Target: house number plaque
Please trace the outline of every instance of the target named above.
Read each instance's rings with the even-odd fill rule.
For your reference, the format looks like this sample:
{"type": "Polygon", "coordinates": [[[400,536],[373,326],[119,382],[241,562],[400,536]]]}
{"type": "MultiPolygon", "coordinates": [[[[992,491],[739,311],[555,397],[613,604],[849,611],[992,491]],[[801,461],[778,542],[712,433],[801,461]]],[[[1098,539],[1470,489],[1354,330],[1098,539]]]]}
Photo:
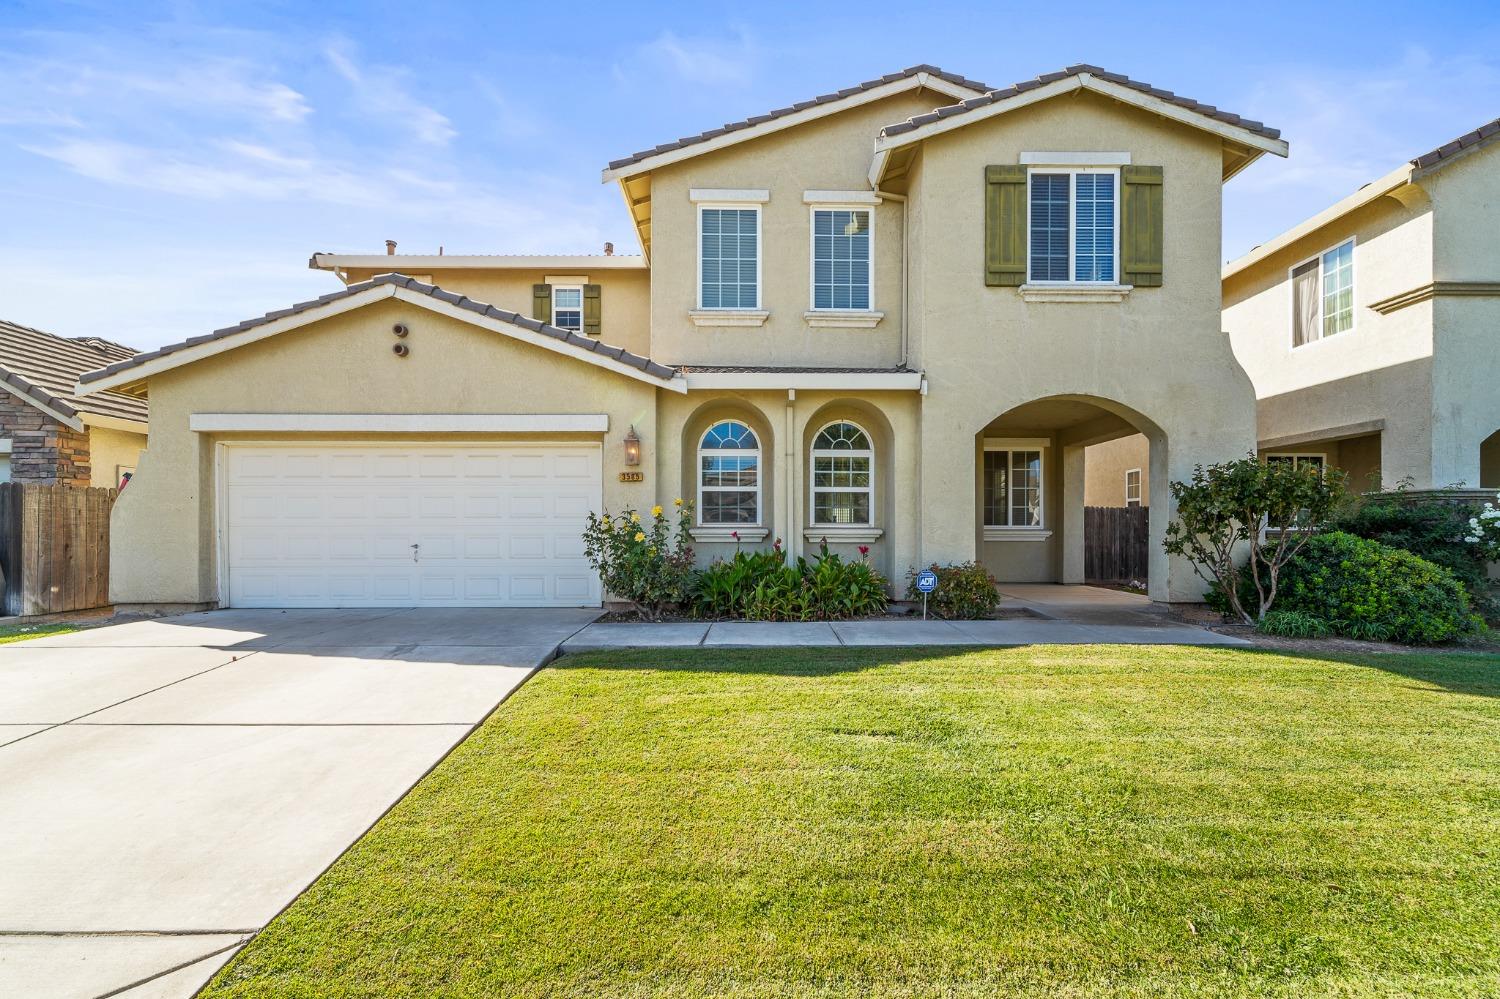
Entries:
{"type": "Polygon", "coordinates": [[[640,482],[644,481],[644,473],[640,471],[625,471],[619,473],[619,482],[640,482]]]}

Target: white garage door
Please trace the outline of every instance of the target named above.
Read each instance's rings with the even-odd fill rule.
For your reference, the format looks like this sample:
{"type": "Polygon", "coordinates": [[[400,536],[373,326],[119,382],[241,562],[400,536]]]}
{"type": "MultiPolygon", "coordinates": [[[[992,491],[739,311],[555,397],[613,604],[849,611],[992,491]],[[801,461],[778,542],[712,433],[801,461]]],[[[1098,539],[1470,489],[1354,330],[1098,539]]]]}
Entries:
{"type": "Polygon", "coordinates": [[[601,504],[601,451],[598,445],[403,445],[389,446],[320,444],[316,446],[225,446],[220,498],[228,605],[240,607],[433,606],[594,606],[601,600],[600,583],[584,557],[582,537],[587,513],[601,504]]]}

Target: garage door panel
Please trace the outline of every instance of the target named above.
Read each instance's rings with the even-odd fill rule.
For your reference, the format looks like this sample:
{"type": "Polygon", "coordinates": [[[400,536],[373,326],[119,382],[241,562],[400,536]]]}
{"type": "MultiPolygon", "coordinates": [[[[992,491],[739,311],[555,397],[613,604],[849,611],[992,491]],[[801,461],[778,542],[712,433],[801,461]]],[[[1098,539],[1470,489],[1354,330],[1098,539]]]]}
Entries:
{"type": "Polygon", "coordinates": [[[223,528],[226,532],[228,603],[237,606],[596,605],[601,597],[598,579],[584,559],[582,533],[601,492],[598,447],[486,445],[356,446],[332,445],[229,447],[226,453],[223,528]]]}

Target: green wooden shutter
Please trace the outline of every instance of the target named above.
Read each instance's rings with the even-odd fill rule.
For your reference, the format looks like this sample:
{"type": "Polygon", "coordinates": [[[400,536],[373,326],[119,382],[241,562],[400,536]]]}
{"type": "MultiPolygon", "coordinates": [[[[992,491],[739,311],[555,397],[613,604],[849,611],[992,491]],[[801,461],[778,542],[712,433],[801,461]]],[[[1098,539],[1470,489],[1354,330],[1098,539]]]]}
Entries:
{"type": "Polygon", "coordinates": [[[550,324],[552,320],[552,297],[551,286],[547,284],[533,284],[533,318],[544,323],[550,324]]]}
{"type": "Polygon", "coordinates": [[[583,331],[586,335],[597,336],[601,334],[601,286],[597,284],[588,284],[583,286],[583,331]]]}
{"type": "Polygon", "coordinates": [[[1027,268],[1027,170],[1023,165],[989,165],[985,170],[985,284],[991,286],[1019,286],[1025,283],[1027,268]]]}
{"type": "Polygon", "coordinates": [[[1121,211],[1120,215],[1121,283],[1138,287],[1160,287],[1163,279],[1163,167],[1126,165],[1121,167],[1121,211]]]}

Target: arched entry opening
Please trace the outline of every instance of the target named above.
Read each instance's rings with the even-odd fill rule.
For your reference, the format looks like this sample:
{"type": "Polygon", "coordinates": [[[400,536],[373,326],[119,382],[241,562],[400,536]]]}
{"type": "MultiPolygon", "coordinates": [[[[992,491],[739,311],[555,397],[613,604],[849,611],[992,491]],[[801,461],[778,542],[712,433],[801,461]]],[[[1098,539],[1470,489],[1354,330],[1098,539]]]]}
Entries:
{"type": "Polygon", "coordinates": [[[1058,395],[1030,401],[1001,413],[975,434],[976,546],[980,561],[1001,583],[1144,584],[1154,599],[1166,600],[1166,557],[1159,547],[1167,522],[1167,435],[1156,423],[1133,409],[1107,399],[1082,395],[1058,395]]]}

